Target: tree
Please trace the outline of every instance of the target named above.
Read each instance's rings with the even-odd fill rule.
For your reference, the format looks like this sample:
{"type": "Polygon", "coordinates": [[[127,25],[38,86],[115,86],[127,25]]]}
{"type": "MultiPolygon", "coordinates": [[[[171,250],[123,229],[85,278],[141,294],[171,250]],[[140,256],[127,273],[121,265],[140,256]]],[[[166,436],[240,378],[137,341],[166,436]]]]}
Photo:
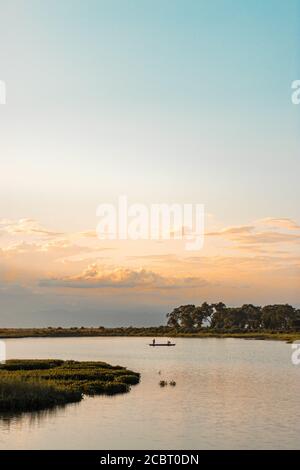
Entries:
{"type": "Polygon", "coordinates": [[[211,328],[220,328],[220,329],[224,328],[225,324],[226,310],[226,306],[224,303],[221,302],[217,303],[211,304],[213,311],[211,323],[211,328]]]}
{"type": "Polygon", "coordinates": [[[187,305],[183,305],[174,309],[173,310],[172,312],[167,314],[168,322],[167,321],[168,326],[170,326],[176,328],[182,327],[187,328],[193,328],[194,326],[194,321],[193,316],[195,309],[195,305],[189,304],[187,305]]]}
{"type": "Polygon", "coordinates": [[[294,316],[295,318],[295,309],[291,306],[287,304],[283,305],[279,304],[277,305],[267,305],[262,308],[262,327],[266,329],[287,329],[292,327],[294,316]]]}
{"type": "Polygon", "coordinates": [[[180,323],[183,328],[191,329],[194,328],[194,313],[196,309],[195,305],[184,305],[181,311],[180,319],[180,323]]]}
{"type": "Polygon", "coordinates": [[[174,308],[172,312],[167,314],[168,321],[167,325],[173,328],[190,328],[188,329],[194,328],[195,321],[194,314],[196,309],[195,305],[190,304],[186,305],[182,305],[179,307],[174,308]]]}
{"type": "Polygon", "coordinates": [[[244,329],[246,325],[246,317],[241,307],[237,307],[239,308],[228,308],[226,309],[226,313],[224,319],[224,327],[229,329],[232,328],[244,329]]]}
{"type": "Polygon", "coordinates": [[[292,320],[292,328],[297,329],[295,330],[300,330],[300,310],[298,309],[299,310],[295,310],[293,319],[292,320]]]}
{"type": "Polygon", "coordinates": [[[207,325],[205,326],[210,326],[214,310],[212,305],[211,305],[206,302],[204,302],[200,307],[196,307],[193,315],[194,319],[194,324],[197,328],[201,328],[205,323],[207,325]]]}
{"type": "Polygon", "coordinates": [[[246,320],[246,328],[250,330],[256,330],[260,328],[261,328],[262,319],[261,316],[262,316],[261,307],[252,305],[253,304],[244,304],[241,308],[246,320]]]}
{"type": "Polygon", "coordinates": [[[204,301],[200,307],[193,304],[189,304],[174,308],[172,312],[167,314],[167,326],[174,328],[184,328],[189,330],[206,326],[211,329],[229,329],[236,328],[244,330],[249,330],[270,329],[283,330],[300,329],[300,310],[295,310],[295,308],[287,304],[267,305],[262,308],[251,304],[245,304],[240,307],[228,307],[222,302],[210,304],[204,301]]]}

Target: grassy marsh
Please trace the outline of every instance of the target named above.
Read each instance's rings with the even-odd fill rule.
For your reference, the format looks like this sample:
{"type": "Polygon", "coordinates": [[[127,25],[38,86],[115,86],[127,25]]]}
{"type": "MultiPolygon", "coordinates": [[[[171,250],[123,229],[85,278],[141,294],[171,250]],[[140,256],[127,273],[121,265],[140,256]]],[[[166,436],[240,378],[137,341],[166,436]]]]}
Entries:
{"type": "Polygon", "coordinates": [[[121,366],[114,366],[101,362],[87,362],[52,360],[20,360],[14,359],[0,365],[0,411],[32,411],[80,401],[84,394],[89,395],[126,393],[130,390],[130,386],[139,383],[140,375],[121,366]]]}
{"type": "Polygon", "coordinates": [[[291,343],[296,340],[300,340],[300,331],[278,331],[274,330],[242,331],[219,329],[212,329],[202,328],[195,330],[184,328],[173,328],[166,326],[150,327],[146,328],[132,327],[123,327],[109,328],[99,327],[63,328],[59,327],[39,328],[0,328],[0,339],[11,338],[42,337],[112,337],[116,336],[137,337],[165,337],[174,338],[179,337],[202,338],[228,338],[226,337],[235,338],[269,340],[279,340],[291,343]]]}

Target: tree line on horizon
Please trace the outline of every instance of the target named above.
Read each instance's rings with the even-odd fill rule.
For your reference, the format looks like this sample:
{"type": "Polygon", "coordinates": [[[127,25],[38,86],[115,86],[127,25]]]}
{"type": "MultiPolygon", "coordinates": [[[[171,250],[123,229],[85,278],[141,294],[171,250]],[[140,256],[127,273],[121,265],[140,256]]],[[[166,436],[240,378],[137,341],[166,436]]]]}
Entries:
{"type": "Polygon", "coordinates": [[[300,310],[288,304],[280,304],[261,306],[257,306],[250,304],[245,304],[240,307],[228,307],[223,302],[211,303],[204,302],[199,307],[192,304],[182,305],[173,309],[173,311],[167,314],[167,325],[173,329],[191,331],[203,329],[218,330],[256,331],[263,330],[290,331],[300,330],[300,310]]]}

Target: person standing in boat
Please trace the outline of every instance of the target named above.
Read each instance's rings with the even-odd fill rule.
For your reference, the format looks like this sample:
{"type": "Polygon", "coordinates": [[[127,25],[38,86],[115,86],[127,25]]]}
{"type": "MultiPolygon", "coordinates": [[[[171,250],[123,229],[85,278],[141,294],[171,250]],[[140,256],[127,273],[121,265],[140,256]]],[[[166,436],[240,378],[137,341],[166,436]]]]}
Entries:
{"type": "Polygon", "coordinates": [[[155,339],[153,339],[152,342],[153,346],[155,346],[155,339]]]}

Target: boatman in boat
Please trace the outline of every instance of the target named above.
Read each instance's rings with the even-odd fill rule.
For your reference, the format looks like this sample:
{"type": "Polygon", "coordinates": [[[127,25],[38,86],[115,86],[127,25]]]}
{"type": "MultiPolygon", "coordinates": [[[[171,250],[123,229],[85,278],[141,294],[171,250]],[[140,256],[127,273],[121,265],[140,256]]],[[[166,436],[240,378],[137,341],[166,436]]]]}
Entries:
{"type": "Polygon", "coordinates": [[[154,338],[152,342],[153,346],[155,346],[155,340],[154,338]]]}

